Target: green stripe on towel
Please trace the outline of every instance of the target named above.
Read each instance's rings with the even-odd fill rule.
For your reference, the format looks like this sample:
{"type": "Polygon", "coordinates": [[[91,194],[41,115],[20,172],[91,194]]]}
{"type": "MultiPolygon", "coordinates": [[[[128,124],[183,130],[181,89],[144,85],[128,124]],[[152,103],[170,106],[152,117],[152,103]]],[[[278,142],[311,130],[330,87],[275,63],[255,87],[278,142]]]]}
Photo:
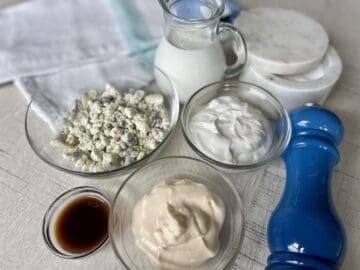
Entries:
{"type": "Polygon", "coordinates": [[[112,0],[112,5],[114,9],[115,14],[119,22],[120,27],[129,48],[130,54],[152,63],[153,62],[155,50],[158,44],[158,40],[154,39],[151,35],[145,22],[143,19],[142,15],[137,8],[136,1],[132,0],[112,0]]]}

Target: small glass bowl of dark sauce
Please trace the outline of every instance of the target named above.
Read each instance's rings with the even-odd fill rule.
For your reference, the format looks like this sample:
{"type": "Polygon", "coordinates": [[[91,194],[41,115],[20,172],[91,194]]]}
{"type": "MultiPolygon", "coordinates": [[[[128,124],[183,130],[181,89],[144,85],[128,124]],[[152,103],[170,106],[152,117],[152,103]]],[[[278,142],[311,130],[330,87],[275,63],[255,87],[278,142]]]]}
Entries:
{"type": "Polygon", "coordinates": [[[87,186],[83,186],[69,190],[58,197],[49,207],[44,217],[43,224],[43,236],[46,243],[52,252],[61,257],[71,259],[84,257],[94,253],[102,248],[108,241],[108,223],[110,208],[110,200],[107,194],[98,189],[87,186]]]}

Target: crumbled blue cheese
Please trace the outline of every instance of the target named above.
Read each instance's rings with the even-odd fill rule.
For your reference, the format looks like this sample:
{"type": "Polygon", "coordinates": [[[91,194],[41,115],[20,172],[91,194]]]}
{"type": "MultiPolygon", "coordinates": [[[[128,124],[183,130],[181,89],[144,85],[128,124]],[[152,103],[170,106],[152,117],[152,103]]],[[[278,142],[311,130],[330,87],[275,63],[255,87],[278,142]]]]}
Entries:
{"type": "Polygon", "coordinates": [[[157,147],[160,142],[165,138],[169,127],[169,120],[167,111],[164,102],[164,97],[159,94],[148,94],[143,90],[130,89],[124,93],[119,92],[113,85],[106,84],[105,91],[101,94],[94,90],[90,90],[81,96],[81,100],[76,100],[72,112],[64,119],[62,129],[55,141],[67,147],[63,155],[66,159],[73,161],[75,166],[85,171],[96,172],[109,170],[128,165],[135,161],[142,159],[157,147]]]}

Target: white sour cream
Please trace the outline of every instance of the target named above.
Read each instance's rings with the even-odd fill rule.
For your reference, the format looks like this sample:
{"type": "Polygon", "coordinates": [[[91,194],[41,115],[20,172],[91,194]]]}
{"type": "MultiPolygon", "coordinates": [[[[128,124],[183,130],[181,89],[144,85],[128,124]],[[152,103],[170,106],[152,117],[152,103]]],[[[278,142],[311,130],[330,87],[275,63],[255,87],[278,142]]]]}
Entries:
{"type": "Polygon", "coordinates": [[[162,183],[154,187],[151,192],[143,197],[136,205],[133,211],[132,229],[137,246],[148,256],[150,260],[162,269],[178,269],[200,265],[217,254],[219,247],[219,241],[218,236],[221,230],[225,217],[225,206],[221,199],[216,195],[210,192],[204,185],[185,179],[181,180],[174,180],[169,183],[162,183]]]}
{"type": "Polygon", "coordinates": [[[191,120],[190,125],[190,129],[193,139],[194,144],[206,155],[213,159],[224,163],[235,164],[240,164],[256,162],[266,154],[271,146],[273,139],[273,131],[270,123],[266,117],[262,113],[262,112],[236,97],[232,96],[223,96],[214,99],[204,108],[195,114],[191,120]]]}

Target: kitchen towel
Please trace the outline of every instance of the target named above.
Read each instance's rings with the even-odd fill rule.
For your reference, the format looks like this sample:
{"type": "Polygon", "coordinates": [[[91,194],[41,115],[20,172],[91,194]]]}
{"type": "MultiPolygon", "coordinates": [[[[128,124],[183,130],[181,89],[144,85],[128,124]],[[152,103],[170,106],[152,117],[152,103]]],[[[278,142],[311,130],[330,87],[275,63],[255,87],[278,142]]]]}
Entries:
{"type": "MultiPolygon", "coordinates": [[[[123,21],[119,24],[112,5],[115,0],[36,0],[22,3],[0,12],[0,68],[0,83],[23,77],[46,74],[65,67],[77,66],[97,60],[109,58],[115,55],[121,56],[130,54],[131,50],[125,40],[125,32],[129,25],[136,21],[138,26],[141,27],[139,17],[134,15],[132,21],[123,21]]],[[[161,10],[155,1],[144,1],[136,0],[128,1],[116,0],[123,4],[130,3],[134,6],[140,1],[143,8],[154,14],[159,14],[156,19],[161,17],[161,10]]],[[[159,22],[150,25],[155,25],[149,34],[153,40],[161,36],[161,26],[159,22]]],[[[137,36],[139,42],[150,37],[137,36]]]]}

